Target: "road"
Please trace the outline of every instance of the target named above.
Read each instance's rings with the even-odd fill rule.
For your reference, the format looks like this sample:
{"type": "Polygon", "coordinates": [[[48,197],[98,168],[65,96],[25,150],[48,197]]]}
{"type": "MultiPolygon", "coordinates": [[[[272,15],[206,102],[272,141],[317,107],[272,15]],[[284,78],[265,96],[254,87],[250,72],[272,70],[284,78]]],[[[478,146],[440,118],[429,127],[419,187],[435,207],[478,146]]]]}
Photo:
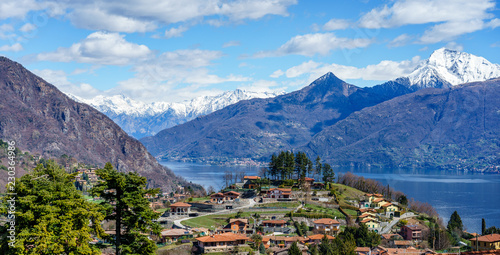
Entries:
{"type": "Polygon", "coordinates": [[[397,222],[402,219],[414,217],[417,216],[413,213],[406,213],[402,215],[401,216],[401,217],[393,219],[388,225],[379,232],[379,234],[384,234],[388,233],[397,222]]]}

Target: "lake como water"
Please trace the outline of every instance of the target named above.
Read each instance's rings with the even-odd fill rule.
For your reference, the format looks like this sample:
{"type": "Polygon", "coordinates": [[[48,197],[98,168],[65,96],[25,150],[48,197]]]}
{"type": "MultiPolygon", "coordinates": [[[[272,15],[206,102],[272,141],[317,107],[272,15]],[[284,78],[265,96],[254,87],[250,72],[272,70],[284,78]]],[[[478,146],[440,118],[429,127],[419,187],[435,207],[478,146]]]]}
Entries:
{"type": "MultiPolygon", "coordinates": [[[[459,214],[468,231],[481,233],[481,219],[484,218],[488,227],[493,226],[500,227],[500,175],[467,173],[461,172],[446,172],[429,169],[421,170],[383,169],[336,169],[336,174],[350,172],[368,178],[377,180],[385,185],[389,184],[394,189],[404,192],[407,196],[419,201],[430,203],[437,211],[446,223],[455,209],[459,214]]],[[[224,172],[229,171],[235,172],[243,171],[248,175],[256,175],[260,167],[236,167],[207,165],[192,163],[160,162],[171,169],[176,174],[182,176],[187,180],[207,187],[212,186],[217,190],[223,186],[223,180],[224,172]]]]}

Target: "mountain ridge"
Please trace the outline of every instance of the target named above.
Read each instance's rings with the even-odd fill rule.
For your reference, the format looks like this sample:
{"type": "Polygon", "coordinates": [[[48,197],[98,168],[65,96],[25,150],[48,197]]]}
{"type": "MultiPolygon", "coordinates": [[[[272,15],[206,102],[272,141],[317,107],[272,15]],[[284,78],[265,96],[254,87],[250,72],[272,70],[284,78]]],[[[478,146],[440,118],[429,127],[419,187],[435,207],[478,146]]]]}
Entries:
{"type": "Polygon", "coordinates": [[[60,157],[63,153],[72,156],[81,162],[102,166],[109,161],[120,171],[137,171],[142,175],[148,177],[149,185],[162,188],[167,191],[172,189],[179,184],[188,184],[185,180],[174,175],[171,170],[159,164],[156,160],[139,141],[127,135],[122,129],[106,116],[88,105],[76,102],[71,99],[55,87],[26,69],[22,65],[4,57],[0,57],[0,89],[3,99],[0,103],[0,138],[7,140],[13,140],[21,150],[39,154],[45,157],[60,157]]]}

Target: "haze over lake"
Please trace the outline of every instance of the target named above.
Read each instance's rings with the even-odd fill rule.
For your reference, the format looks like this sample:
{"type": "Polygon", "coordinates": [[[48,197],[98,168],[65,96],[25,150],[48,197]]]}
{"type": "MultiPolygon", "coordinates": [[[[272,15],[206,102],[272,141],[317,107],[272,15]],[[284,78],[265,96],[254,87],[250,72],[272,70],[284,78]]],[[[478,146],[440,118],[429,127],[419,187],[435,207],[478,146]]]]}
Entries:
{"type": "MultiPolygon", "coordinates": [[[[350,171],[355,174],[380,181],[385,185],[389,185],[396,190],[400,190],[416,200],[430,203],[446,222],[456,209],[468,231],[480,233],[481,229],[481,218],[485,219],[488,227],[493,226],[500,227],[500,175],[484,174],[476,174],[460,172],[445,172],[429,169],[412,170],[394,169],[336,169],[336,175],[350,171]]],[[[225,166],[206,165],[193,163],[169,162],[160,162],[164,165],[172,169],[176,175],[180,175],[190,181],[201,184],[206,188],[212,186],[217,190],[223,186],[223,177],[225,170],[234,172],[243,171],[248,175],[254,175],[258,173],[259,167],[251,167],[237,166],[233,167],[225,166]]]]}

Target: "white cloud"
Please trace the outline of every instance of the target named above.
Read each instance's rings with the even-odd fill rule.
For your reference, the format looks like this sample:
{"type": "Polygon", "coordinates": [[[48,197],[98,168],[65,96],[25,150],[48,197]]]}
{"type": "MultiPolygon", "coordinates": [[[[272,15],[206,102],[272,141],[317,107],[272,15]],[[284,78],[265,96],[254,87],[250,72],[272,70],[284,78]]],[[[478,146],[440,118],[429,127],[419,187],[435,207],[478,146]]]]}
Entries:
{"type": "Polygon", "coordinates": [[[446,44],[445,48],[458,51],[463,51],[464,48],[462,44],[459,44],[455,42],[450,42],[446,44]]]}
{"type": "Polygon", "coordinates": [[[181,37],[183,33],[187,31],[188,29],[188,27],[186,26],[182,26],[182,25],[176,28],[171,28],[165,31],[164,35],[166,38],[181,37]]]}
{"type": "Polygon", "coordinates": [[[23,25],[19,30],[23,32],[30,32],[36,29],[36,26],[30,23],[27,23],[23,25]]]}
{"type": "Polygon", "coordinates": [[[347,28],[350,26],[350,22],[346,20],[342,19],[330,19],[323,27],[323,29],[329,31],[338,30],[342,30],[347,28]]]}
{"type": "Polygon", "coordinates": [[[91,34],[83,40],[74,44],[68,48],[59,47],[56,51],[47,53],[41,53],[37,55],[37,59],[41,61],[69,62],[76,61],[74,62],[110,65],[125,65],[149,58],[152,54],[152,52],[147,46],[131,43],[125,40],[123,35],[116,33],[95,32],[91,34]]]}
{"type": "Polygon", "coordinates": [[[120,85],[106,92],[112,94],[121,93],[135,99],[147,102],[156,101],[168,101],[175,102],[190,99],[197,95],[207,93],[215,90],[205,88],[213,84],[218,84],[228,82],[245,82],[250,80],[249,78],[233,75],[229,75],[225,77],[221,77],[210,73],[208,67],[213,65],[213,61],[222,57],[223,53],[219,51],[215,51],[196,49],[185,49],[171,52],[167,52],[136,65],[132,69],[135,73],[135,77],[118,83],[120,85]]]}
{"type": "Polygon", "coordinates": [[[500,26],[500,19],[496,18],[494,19],[493,19],[486,24],[486,26],[494,29],[495,28],[499,26],[500,26]]]}
{"type": "Polygon", "coordinates": [[[247,85],[238,87],[240,89],[249,91],[260,92],[269,92],[282,91],[285,89],[276,87],[280,85],[277,82],[273,81],[262,80],[258,80],[247,85]]]}
{"type": "Polygon", "coordinates": [[[161,26],[181,22],[211,20],[216,17],[226,21],[221,23],[237,22],[248,19],[255,20],[270,15],[288,16],[288,7],[297,3],[297,0],[235,0],[231,1],[221,0],[187,0],[183,1],[173,0],[158,1],[154,0],[134,0],[120,1],[98,0],[88,1],[82,0],[76,1],[42,0],[1,0],[0,5],[0,19],[15,18],[23,19],[28,12],[35,10],[46,10],[49,15],[57,15],[66,16],[76,27],[93,30],[103,30],[113,32],[143,32],[152,31],[161,26]]]}
{"type": "Polygon", "coordinates": [[[280,77],[285,73],[280,69],[275,71],[269,76],[272,78],[278,78],[280,77]]]}
{"type": "Polygon", "coordinates": [[[409,43],[413,38],[413,37],[406,34],[402,34],[400,35],[391,41],[388,45],[390,47],[400,47],[405,45],[409,43]]]}
{"type": "Polygon", "coordinates": [[[225,48],[229,47],[240,46],[241,43],[238,41],[231,41],[224,43],[225,44],[221,47],[225,48]]]}
{"type": "Polygon", "coordinates": [[[6,39],[10,38],[15,37],[15,34],[12,34],[13,30],[14,32],[14,27],[12,25],[8,24],[3,24],[1,25],[0,26],[0,39],[6,39]]]}
{"type": "Polygon", "coordinates": [[[15,52],[23,50],[23,48],[21,44],[20,43],[16,43],[12,45],[6,45],[0,46],[0,51],[15,51],[15,52]]]}
{"type": "Polygon", "coordinates": [[[77,84],[72,83],[68,80],[67,75],[64,71],[60,70],[42,69],[44,70],[34,70],[33,72],[48,82],[56,86],[60,90],[65,93],[67,93],[88,99],[92,98],[98,95],[102,94],[102,91],[96,89],[90,85],[85,83],[77,84]]]}
{"type": "Polygon", "coordinates": [[[286,76],[289,78],[299,77],[305,74],[309,74],[308,83],[311,82],[318,77],[328,72],[332,72],[341,79],[359,79],[368,80],[385,81],[390,80],[407,75],[413,71],[420,62],[420,57],[416,56],[409,60],[399,61],[401,62],[386,60],[380,62],[380,63],[360,68],[357,67],[334,64],[319,63],[312,60],[293,67],[286,71],[286,76]]]}
{"type": "MultiPolygon", "coordinates": [[[[466,0],[397,0],[391,6],[385,5],[382,7],[374,9],[362,16],[358,22],[360,27],[373,29],[399,27],[406,25],[417,24],[438,23],[425,31],[419,41],[421,43],[433,43],[452,40],[458,36],[480,30],[486,28],[484,20],[490,19],[494,16],[488,12],[495,7],[495,2],[491,0],[478,0],[474,1],[466,0]]],[[[490,22],[494,26],[495,22],[494,20],[490,22]]]]}
{"type": "Polygon", "coordinates": [[[330,51],[340,49],[349,49],[362,48],[366,47],[372,43],[374,39],[362,38],[357,38],[353,39],[347,38],[337,37],[332,33],[315,33],[311,34],[299,35],[294,37],[274,51],[262,51],[255,54],[254,57],[261,57],[280,56],[294,54],[296,55],[313,56],[317,54],[322,55],[326,55],[330,53],[330,51]]]}

